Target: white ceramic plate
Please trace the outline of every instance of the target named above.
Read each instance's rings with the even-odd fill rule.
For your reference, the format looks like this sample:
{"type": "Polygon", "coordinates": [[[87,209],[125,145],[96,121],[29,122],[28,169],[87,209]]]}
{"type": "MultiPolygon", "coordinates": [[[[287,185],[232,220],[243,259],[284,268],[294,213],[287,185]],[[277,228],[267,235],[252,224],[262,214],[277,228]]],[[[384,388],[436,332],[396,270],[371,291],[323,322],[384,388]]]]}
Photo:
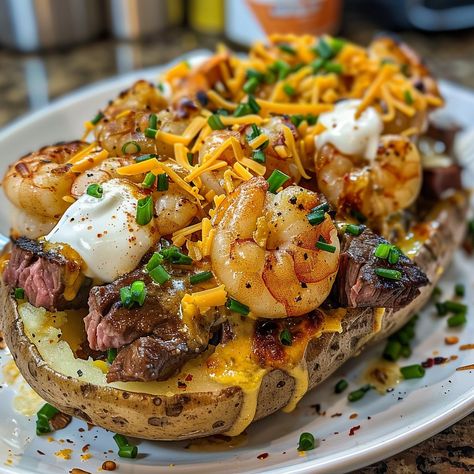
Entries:
{"type": "MultiPolygon", "coordinates": [[[[405,363],[418,363],[436,354],[446,357],[457,354],[458,360],[429,369],[423,379],[402,382],[394,391],[383,396],[374,391],[370,392],[360,402],[348,403],[345,394],[333,395],[334,384],[342,377],[349,380],[352,391],[362,383],[362,375],[370,362],[380,355],[384,344],[373,348],[348,363],[322,385],[305,396],[294,413],[273,415],[251,426],[244,443],[235,449],[214,452],[185,449],[188,443],[155,443],[138,440],[140,457],[129,461],[116,458],[112,433],[94,427],[89,431],[84,423],[76,420],[66,429],[56,433],[53,440],[35,437],[35,421],[19,414],[13,409],[13,403],[24,383],[20,379],[10,385],[0,378],[0,473],[64,473],[75,467],[95,473],[105,459],[114,459],[119,466],[118,472],[139,474],[165,472],[176,474],[201,472],[224,473],[320,473],[349,471],[390,456],[431,436],[470,413],[474,408],[474,371],[456,371],[457,367],[474,363],[474,351],[459,351],[458,346],[445,346],[445,335],[458,335],[461,343],[474,343],[474,289],[473,260],[458,252],[451,267],[444,277],[441,285],[446,295],[451,295],[455,282],[465,282],[467,290],[466,300],[471,307],[467,325],[462,329],[447,329],[445,319],[436,317],[432,307],[426,307],[417,326],[417,335],[412,356],[405,363]],[[319,442],[318,448],[303,455],[296,450],[299,436],[304,430],[313,433],[319,442]],[[71,459],[66,461],[53,454],[63,449],[71,449],[71,459]],[[81,459],[82,447],[89,444],[92,457],[87,460],[81,459]],[[324,416],[315,413],[314,404],[320,404],[324,416]],[[348,432],[355,426],[361,426],[351,437],[348,432]],[[269,453],[265,460],[257,457],[264,453],[269,453]],[[357,418],[348,418],[356,412],[357,418]]],[[[44,145],[81,136],[82,122],[92,116],[108,100],[138,77],[155,79],[160,69],[153,69],[114,79],[84,89],[18,121],[0,133],[1,175],[8,164],[23,154],[44,145]]],[[[467,127],[474,123],[474,93],[444,82],[442,88],[447,100],[447,113],[467,127]]],[[[8,211],[4,196],[0,196],[0,230],[7,233],[8,211]]],[[[463,161],[471,161],[469,171],[465,174],[466,184],[474,186],[474,156],[463,155],[463,161]]],[[[11,358],[4,350],[0,355],[0,363],[3,367],[11,358]]],[[[186,58],[197,61],[206,53],[200,52],[186,58]]]]}

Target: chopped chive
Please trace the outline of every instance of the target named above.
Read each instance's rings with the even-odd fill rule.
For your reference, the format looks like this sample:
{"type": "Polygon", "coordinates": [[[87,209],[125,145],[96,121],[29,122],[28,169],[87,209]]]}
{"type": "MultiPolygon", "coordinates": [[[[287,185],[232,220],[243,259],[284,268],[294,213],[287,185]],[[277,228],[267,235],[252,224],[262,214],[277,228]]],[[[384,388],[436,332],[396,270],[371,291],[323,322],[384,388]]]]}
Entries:
{"type": "Polygon", "coordinates": [[[315,125],[318,121],[319,116],[317,115],[310,114],[306,115],[306,118],[305,118],[309,125],[315,125]]]}
{"type": "Polygon", "coordinates": [[[169,187],[169,182],[167,173],[157,174],[157,187],[158,191],[167,191],[169,187]]]}
{"type": "Polygon", "coordinates": [[[388,262],[391,264],[396,264],[399,262],[400,256],[400,251],[394,246],[393,245],[390,249],[388,256],[388,262]]]}
{"type": "Polygon", "coordinates": [[[220,116],[216,114],[212,114],[208,119],[208,123],[210,127],[214,130],[221,130],[225,128],[225,126],[222,122],[220,116]]]}
{"type": "Polygon", "coordinates": [[[277,191],[284,183],[290,179],[291,178],[284,173],[277,169],[271,173],[271,174],[267,180],[267,181],[269,185],[269,192],[274,193],[278,192],[277,191]]]}
{"type": "Polygon", "coordinates": [[[253,77],[257,79],[260,83],[261,82],[264,80],[265,76],[264,74],[256,70],[252,69],[248,69],[246,72],[246,78],[249,79],[253,77]]]}
{"type": "Polygon", "coordinates": [[[324,202],[316,206],[312,209],[312,212],[322,211],[323,212],[328,212],[329,210],[329,204],[326,202],[324,202]]]}
{"type": "Polygon", "coordinates": [[[290,118],[291,123],[296,127],[298,127],[304,120],[304,116],[300,114],[296,114],[298,115],[291,115],[290,118]]]}
{"type": "Polygon", "coordinates": [[[157,122],[158,124],[157,115],[154,113],[152,113],[149,118],[149,127],[147,128],[156,129],[157,129],[157,122]]]}
{"type": "Polygon", "coordinates": [[[187,158],[190,165],[193,165],[194,163],[194,154],[190,152],[188,153],[187,154],[187,158]]]}
{"type": "Polygon", "coordinates": [[[128,141],[122,146],[121,150],[123,154],[132,154],[139,153],[141,150],[141,146],[135,141],[128,141]]]}
{"type": "Polygon", "coordinates": [[[117,349],[115,348],[110,348],[108,349],[107,350],[107,362],[111,365],[114,361],[117,355],[117,349]]]}
{"type": "Polygon", "coordinates": [[[391,248],[392,248],[392,244],[379,243],[374,253],[376,257],[383,259],[387,259],[388,256],[391,248]]]}
{"type": "Polygon", "coordinates": [[[465,295],[465,285],[460,283],[458,284],[456,284],[454,290],[455,288],[455,295],[459,297],[464,297],[465,295]]]}
{"type": "Polygon", "coordinates": [[[344,229],[345,233],[355,236],[359,236],[362,232],[363,231],[363,227],[359,225],[351,224],[347,224],[344,229]]]}
{"type": "Polygon", "coordinates": [[[53,406],[48,403],[45,403],[37,413],[38,420],[39,419],[44,419],[48,421],[52,419],[55,415],[59,413],[59,410],[57,409],[53,406]]]}
{"type": "Polygon", "coordinates": [[[209,271],[205,271],[190,276],[190,282],[192,285],[204,282],[208,280],[213,278],[213,273],[209,271]]]}
{"type": "Polygon", "coordinates": [[[446,316],[448,313],[448,311],[444,303],[442,302],[437,302],[436,301],[435,306],[437,310],[437,315],[441,317],[442,316],[446,316]]]}
{"type": "Polygon", "coordinates": [[[135,157],[135,162],[138,163],[146,161],[153,158],[155,158],[158,156],[155,154],[146,154],[144,155],[140,155],[142,156],[135,157]]]}
{"type": "Polygon", "coordinates": [[[157,85],[158,90],[160,90],[160,92],[164,92],[164,86],[162,82],[159,82],[157,85]]]}
{"type": "Polygon", "coordinates": [[[253,95],[250,94],[248,97],[247,103],[252,112],[256,114],[260,111],[261,107],[260,106],[255,99],[253,95]]]}
{"type": "Polygon", "coordinates": [[[400,353],[401,357],[408,358],[411,356],[412,352],[412,351],[410,347],[411,346],[406,345],[402,346],[401,351],[400,353]]]}
{"type": "Polygon", "coordinates": [[[163,257],[160,253],[156,252],[155,252],[150,259],[146,265],[146,270],[149,272],[159,265],[163,263],[164,258],[163,257]]]}
{"type": "Polygon", "coordinates": [[[163,284],[169,280],[170,280],[171,276],[169,274],[162,265],[158,265],[155,267],[150,271],[149,270],[149,275],[152,279],[155,282],[159,284],[163,284]]]}
{"type": "Polygon", "coordinates": [[[252,151],[252,159],[257,162],[260,163],[265,163],[266,159],[266,157],[264,151],[260,149],[259,149],[252,151]]]}
{"type": "Polygon", "coordinates": [[[255,92],[259,85],[259,81],[255,76],[248,79],[243,86],[243,88],[244,92],[248,94],[252,94],[255,92]]]}
{"type": "Polygon", "coordinates": [[[250,115],[252,112],[248,104],[244,103],[240,103],[235,110],[233,115],[236,117],[242,117],[240,116],[250,115]]]}
{"type": "Polygon", "coordinates": [[[289,346],[293,345],[292,344],[293,339],[292,334],[289,330],[290,329],[284,329],[282,330],[279,336],[280,341],[282,345],[289,346]]]}
{"type": "Polygon", "coordinates": [[[305,432],[300,435],[298,446],[298,451],[307,451],[315,449],[315,439],[314,437],[311,433],[305,432]]]}
{"type": "Polygon", "coordinates": [[[444,302],[444,305],[446,309],[450,312],[457,313],[466,313],[468,308],[467,305],[457,302],[448,300],[444,302]]]}
{"type": "Polygon", "coordinates": [[[146,128],[144,133],[146,137],[154,139],[156,138],[156,135],[158,131],[157,129],[150,128],[146,128]]]}
{"type": "Polygon", "coordinates": [[[278,45],[278,48],[282,51],[291,55],[296,55],[296,51],[291,45],[284,43],[278,45]]]}
{"type": "Polygon", "coordinates": [[[289,84],[284,84],[283,87],[284,92],[289,96],[291,96],[295,95],[296,91],[294,87],[293,87],[289,84]]]}
{"type": "Polygon", "coordinates": [[[43,419],[37,419],[36,424],[36,432],[37,436],[42,436],[40,435],[51,433],[52,431],[49,422],[43,419]]]}
{"type": "Polygon", "coordinates": [[[227,299],[226,307],[230,310],[236,312],[243,315],[248,315],[250,311],[249,307],[246,305],[232,298],[227,299]]]}
{"type": "Polygon", "coordinates": [[[394,280],[400,280],[402,276],[402,274],[400,271],[391,269],[381,268],[376,268],[375,270],[375,274],[380,277],[387,279],[394,280]]]}
{"type": "Polygon", "coordinates": [[[383,358],[390,361],[394,362],[397,361],[400,356],[402,348],[402,347],[401,343],[397,340],[389,340],[386,345],[383,354],[383,358]]]}
{"type": "Polygon", "coordinates": [[[425,374],[425,369],[419,364],[413,364],[413,365],[402,367],[401,366],[400,371],[404,379],[408,380],[409,379],[422,378],[425,374]]]}
{"type": "Polygon", "coordinates": [[[447,323],[449,327],[455,327],[460,326],[466,323],[467,322],[466,315],[465,313],[458,313],[453,315],[448,318],[447,323]]]}
{"type": "Polygon", "coordinates": [[[350,392],[348,395],[348,399],[350,402],[354,402],[359,400],[363,398],[368,391],[372,389],[371,385],[367,384],[354,391],[350,392]]]}
{"type": "Polygon", "coordinates": [[[251,124],[251,131],[247,136],[247,141],[251,141],[258,137],[261,133],[261,131],[257,125],[255,124],[251,124]]]}
{"type": "Polygon", "coordinates": [[[318,225],[324,221],[325,219],[325,214],[324,210],[313,210],[306,216],[308,220],[311,225],[318,225]]]}
{"type": "Polygon", "coordinates": [[[96,183],[95,183],[88,185],[86,192],[89,195],[96,198],[101,198],[103,194],[103,189],[101,185],[96,183]]]}
{"type": "Polygon", "coordinates": [[[327,61],[324,65],[324,70],[329,73],[342,74],[343,70],[343,68],[341,64],[327,61]]]}
{"type": "Polygon", "coordinates": [[[325,59],[330,59],[335,56],[336,53],[331,46],[324,38],[320,38],[315,48],[314,48],[316,53],[322,58],[325,59]]]}
{"type": "Polygon", "coordinates": [[[311,65],[313,74],[316,74],[323,69],[326,63],[326,60],[322,58],[318,58],[310,64],[311,65]]]}
{"type": "Polygon", "coordinates": [[[137,202],[136,220],[137,224],[142,225],[146,225],[152,220],[153,216],[153,201],[151,195],[139,200],[137,202]]]}
{"type": "Polygon", "coordinates": [[[138,449],[136,446],[129,444],[128,440],[124,436],[116,433],[113,437],[119,449],[118,453],[120,457],[129,458],[136,458],[138,453],[138,449]]]}
{"type": "Polygon", "coordinates": [[[133,305],[133,303],[131,295],[131,291],[130,286],[125,286],[127,287],[122,287],[120,290],[120,300],[122,304],[125,308],[130,309],[133,305]]]}
{"type": "Polygon", "coordinates": [[[346,390],[349,384],[348,383],[345,379],[340,379],[335,386],[334,391],[337,394],[341,393],[346,390]]]}
{"type": "Polygon", "coordinates": [[[137,280],[132,283],[130,287],[131,295],[132,300],[137,303],[138,303],[139,306],[143,306],[144,302],[145,302],[147,290],[146,289],[145,284],[143,281],[137,280]]]}
{"type": "Polygon", "coordinates": [[[316,247],[321,250],[331,253],[333,253],[336,251],[336,247],[320,240],[319,239],[316,243],[316,247]]]}
{"type": "Polygon", "coordinates": [[[410,91],[409,90],[405,90],[404,93],[404,99],[406,104],[411,105],[413,104],[414,100],[412,95],[410,91]]]}
{"type": "Polygon", "coordinates": [[[291,71],[291,69],[287,62],[281,60],[277,60],[271,67],[277,74],[279,80],[284,80],[288,75],[291,71]]]}
{"type": "Polygon", "coordinates": [[[174,264],[189,265],[193,262],[192,258],[180,252],[179,248],[175,246],[170,246],[172,247],[165,248],[160,251],[160,253],[165,260],[169,261],[174,264]]]}
{"type": "Polygon", "coordinates": [[[330,44],[333,51],[336,56],[342,49],[343,49],[347,42],[347,41],[341,38],[336,38],[334,37],[330,39],[330,44]]]}
{"type": "Polygon", "coordinates": [[[25,298],[25,292],[23,288],[22,288],[19,287],[14,289],[14,298],[18,300],[26,299],[25,298]]]}
{"type": "Polygon", "coordinates": [[[97,125],[99,121],[103,118],[104,118],[104,115],[100,110],[95,117],[90,121],[93,125],[97,125]]]}
{"type": "Polygon", "coordinates": [[[156,178],[156,177],[153,173],[149,172],[150,173],[147,173],[142,183],[142,185],[143,187],[148,189],[152,187],[154,185],[156,178]]]}

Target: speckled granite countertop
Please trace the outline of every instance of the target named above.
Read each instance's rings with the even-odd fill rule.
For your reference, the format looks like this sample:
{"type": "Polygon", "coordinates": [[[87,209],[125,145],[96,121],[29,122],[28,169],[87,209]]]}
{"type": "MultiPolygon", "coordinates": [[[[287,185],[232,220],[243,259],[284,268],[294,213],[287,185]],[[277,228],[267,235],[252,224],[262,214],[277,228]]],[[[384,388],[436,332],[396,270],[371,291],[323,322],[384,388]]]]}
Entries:
{"type": "MultiPolygon", "coordinates": [[[[71,51],[35,56],[24,56],[0,50],[0,127],[32,109],[40,108],[53,99],[82,86],[114,75],[166,62],[183,53],[198,48],[215,48],[216,38],[197,36],[192,33],[179,31],[140,43],[118,43],[111,40],[102,40],[79,47],[71,51]]],[[[359,471],[364,474],[386,473],[395,474],[404,474],[417,472],[443,474],[474,472],[474,413],[430,439],[404,452],[359,471]]],[[[454,81],[474,89],[474,31],[453,34],[427,35],[411,32],[399,35],[410,44],[424,57],[436,76],[454,81]]],[[[369,24],[365,25],[360,20],[355,24],[347,22],[343,35],[363,44],[368,42],[376,30],[369,24]]]]}

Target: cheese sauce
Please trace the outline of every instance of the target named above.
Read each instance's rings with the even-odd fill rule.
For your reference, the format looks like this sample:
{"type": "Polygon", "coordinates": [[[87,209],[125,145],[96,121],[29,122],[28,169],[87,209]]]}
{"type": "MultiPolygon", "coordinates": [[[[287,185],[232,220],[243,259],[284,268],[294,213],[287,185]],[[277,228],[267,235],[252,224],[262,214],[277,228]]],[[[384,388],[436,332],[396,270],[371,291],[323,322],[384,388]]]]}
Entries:
{"type": "Polygon", "coordinates": [[[380,116],[373,107],[367,107],[357,119],[355,115],[361,100],[344,100],[335,105],[333,110],[320,115],[318,123],[324,126],[326,130],[316,137],[316,146],[318,150],[328,143],[332,145],[343,154],[363,157],[369,160],[373,160],[376,156],[380,135],[383,129],[383,124],[380,116]]]}
{"type": "Polygon", "coordinates": [[[145,226],[136,224],[136,212],[137,200],[144,197],[135,184],[117,179],[114,179],[102,184],[103,192],[102,197],[96,198],[85,193],[74,203],[69,207],[56,226],[45,238],[49,243],[60,243],[67,244],[79,254],[85,264],[84,275],[100,282],[110,282],[136,268],[144,254],[159,238],[153,220],[145,226]]]}

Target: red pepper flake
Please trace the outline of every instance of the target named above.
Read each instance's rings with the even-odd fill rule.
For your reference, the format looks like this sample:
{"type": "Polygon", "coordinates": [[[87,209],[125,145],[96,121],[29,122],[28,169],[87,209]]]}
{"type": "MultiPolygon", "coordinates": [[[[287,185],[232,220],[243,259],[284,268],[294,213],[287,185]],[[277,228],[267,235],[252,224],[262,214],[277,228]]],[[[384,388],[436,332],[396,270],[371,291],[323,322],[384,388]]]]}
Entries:
{"type": "Polygon", "coordinates": [[[349,436],[353,436],[354,435],[356,431],[360,429],[360,425],[358,425],[353,427],[352,427],[349,432],[349,436]]]}
{"type": "Polygon", "coordinates": [[[349,417],[350,419],[354,419],[358,417],[358,414],[356,413],[352,413],[349,417]]]}
{"type": "Polygon", "coordinates": [[[447,360],[447,358],[438,356],[434,358],[434,363],[435,365],[439,365],[445,363],[447,360]]]}
{"type": "Polygon", "coordinates": [[[85,453],[89,450],[90,446],[90,444],[87,444],[82,447],[82,452],[85,453]]]}
{"type": "Polygon", "coordinates": [[[446,336],[444,340],[446,345],[453,345],[458,343],[459,342],[459,338],[456,336],[446,336]]]}
{"type": "Polygon", "coordinates": [[[88,431],[91,431],[94,427],[95,429],[95,425],[90,423],[87,423],[88,431]]]}
{"type": "Polygon", "coordinates": [[[81,428],[78,429],[78,432],[82,433],[86,430],[85,429],[81,427],[81,428]]]}
{"type": "Polygon", "coordinates": [[[188,382],[189,382],[193,380],[193,375],[191,374],[187,374],[186,378],[185,376],[185,381],[188,382]]]}
{"type": "Polygon", "coordinates": [[[260,460],[263,460],[267,458],[268,458],[269,454],[267,453],[263,453],[261,454],[256,457],[260,460]]]}
{"type": "Polygon", "coordinates": [[[433,358],[428,358],[427,360],[421,363],[422,367],[425,368],[429,368],[433,367],[434,363],[434,362],[433,358]]]}
{"type": "Polygon", "coordinates": [[[466,350],[470,350],[474,349],[474,344],[466,344],[462,345],[458,348],[462,351],[466,350]]]}
{"type": "Polygon", "coordinates": [[[342,413],[333,413],[335,414],[331,415],[331,418],[339,417],[342,416],[342,413]]]}
{"type": "Polygon", "coordinates": [[[449,361],[454,361],[458,359],[458,356],[456,355],[451,355],[449,359],[449,361]]]}
{"type": "Polygon", "coordinates": [[[184,390],[186,390],[187,386],[186,383],[182,382],[178,380],[178,383],[177,384],[179,389],[184,390]]]}

